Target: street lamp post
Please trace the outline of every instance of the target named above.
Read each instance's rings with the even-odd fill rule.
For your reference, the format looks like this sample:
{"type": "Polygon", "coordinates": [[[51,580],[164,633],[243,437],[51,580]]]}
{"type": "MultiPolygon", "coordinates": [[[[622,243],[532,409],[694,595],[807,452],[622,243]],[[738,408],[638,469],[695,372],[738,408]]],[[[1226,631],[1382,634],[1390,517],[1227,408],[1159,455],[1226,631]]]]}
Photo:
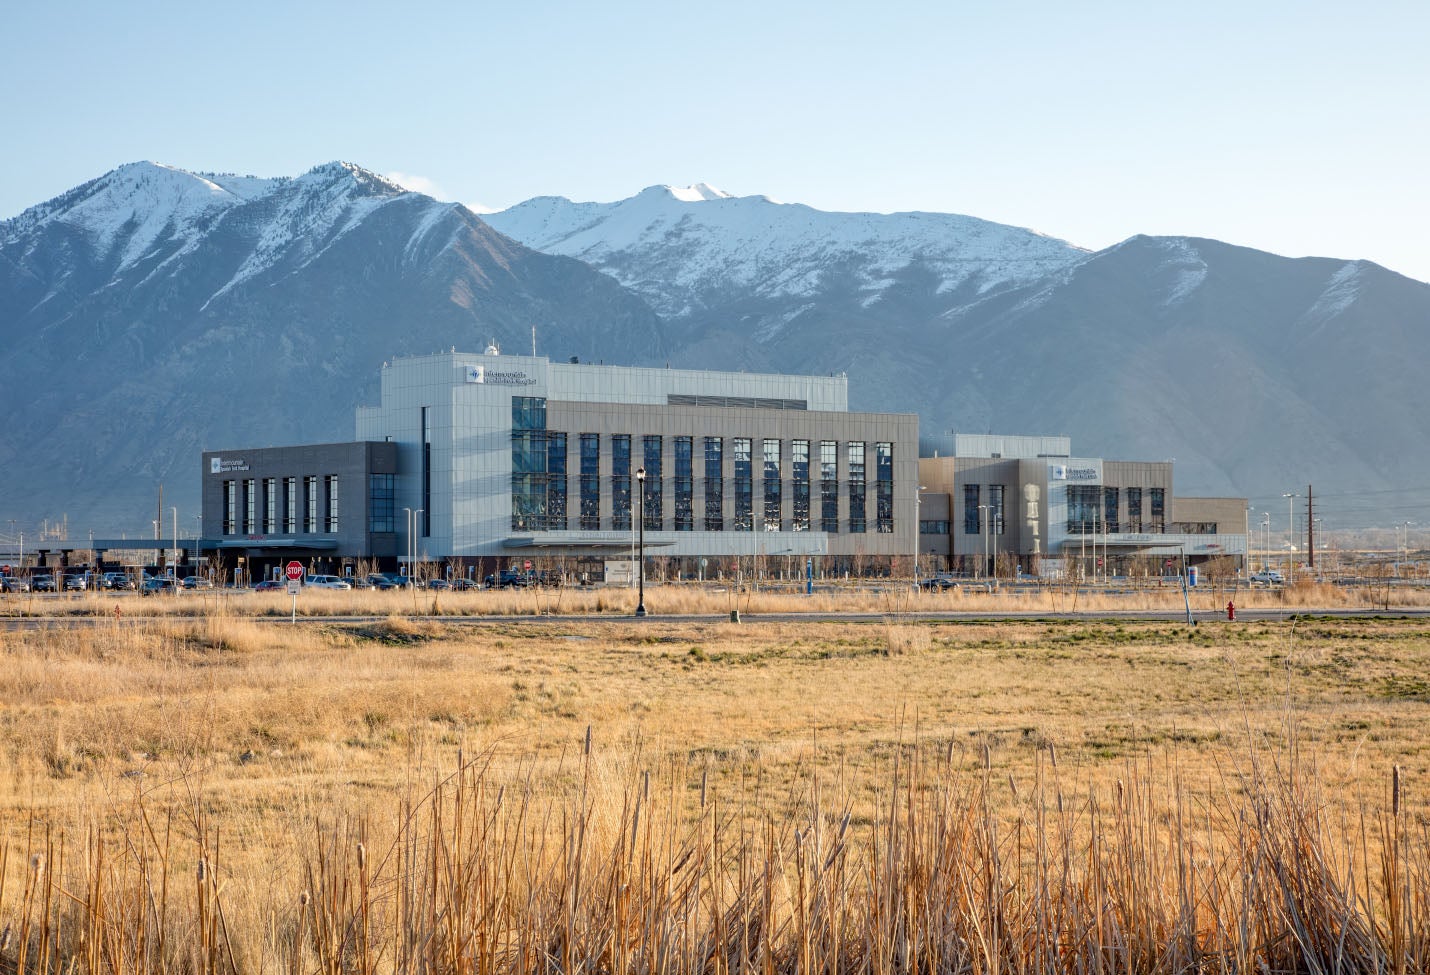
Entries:
{"type": "Polygon", "coordinates": [[[646,476],[646,470],[641,466],[636,472],[638,503],[638,604],[635,611],[635,617],[644,618],[647,614],[644,604],[644,483],[646,476]]]}
{"type": "Polygon", "coordinates": [[[1269,512],[1263,512],[1262,526],[1263,534],[1262,565],[1263,572],[1267,567],[1267,561],[1270,548],[1270,528],[1271,524],[1269,512]]]}
{"type": "Polygon", "coordinates": [[[1294,501],[1299,495],[1295,493],[1283,493],[1282,497],[1288,500],[1288,543],[1289,549],[1287,563],[1287,582],[1288,584],[1294,579],[1295,547],[1295,540],[1294,501]]]}
{"type": "Polygon", "coordinates": [[[407,530],[407,576],[409,585],[415,585],[415,575],[414,568],[416,549],[415,533],[419,518],[424,509],[412,509],[404,506],[407,530]]]}
{"type": "Polygon", "coordinates": [[[988,515],[991,505],[979,504],[978,508],[983,527],[982,532],[982,558],[980,564],[979,577],[986,577],[988,568],[988,515]]]}
{"type": "Polygon", "coordinates": [[[1405,521],[1396,526],[1397,556],[1395,574],[1398,578],[1400,574],[1400,563],[1408,557],[1408,527],[1417,524],[1412,521],[1405,521]]]}

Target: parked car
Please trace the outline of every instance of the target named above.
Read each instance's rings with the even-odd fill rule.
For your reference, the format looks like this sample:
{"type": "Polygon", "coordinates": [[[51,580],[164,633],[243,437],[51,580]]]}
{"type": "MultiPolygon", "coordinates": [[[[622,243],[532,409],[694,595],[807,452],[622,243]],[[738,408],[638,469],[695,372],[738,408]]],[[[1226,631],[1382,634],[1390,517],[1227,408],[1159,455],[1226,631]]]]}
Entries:
{"type": "Polygon", "coordinates": [[[929,591],[943,591],[957,587],[959,583],[955,578],[949,575],[940,574],[935,576],[920,580],[918,584],[920,588],[929,591]]]}
{"type": "Polygon", "coordinates": [[[186,589],[209,589],[213,588],[213,583],[209,578],[202,576],[187,576],[182,581],[182,586],[186,589]]]}
{"type": "Polygon", "coordinates": [[[29,580],[23,577],[13,576],[0,576],[0,592],[17,593],[26,593],[31,591],[31,586],[29,580]]]}
{"type": "Polygon", "coordinates": [[[407,588],[411,586],[411,579],[407,576],[394,572],[373,573],[368,576],[369,581],[378,589],[397,588],[407,588]]]}
{"type": "Polygon", "coordinates": [[[265,579],[258,582],[252,587],[254,591],[278,591],[286,589],[286,582],[275,579],[265,579]]]}
{"type": "Polygon", "coordinates": [[[31,588],[33,592],[56,592],[56,584],[53,576],[45,574],[35,575],[31,577],[31,588]]]}
{"type": "Polygon", "coordinates": [[[177,589],[174,578],[165,576],[166,577],[146,577],[139,590],[141,595],[170,594],[175,593],[177,589]]]}
{"type": "Polygon", "coordinates": [[[1283,575],[1277,570],[1263,570],[1261,571],[1252,573],[1249,578],[1251,582],[1257,583],[1281,585],[1285,582],[1283,575]]]}
{"type": "Polygon", "coordinates": [[[435,578],[427,581],[424,585],[425,589],[433,591],[450,591],[453,585],[447,580],[443,578],[435,578]]]}
{"type": "Polygon", "coordinates": [[[90,588],[90,574],[86,572],[66,575],[64,579],[63,587],[65,591],[85,591],[90,588]]]}
{"type": "Polygon", "coordinates": [[[317,588],[345,590],[351,590],[352,586],[346,580],[334,575],[314,575],[306,577],[306,585],[317,588]]]}
{"type": "Polygon", "coordinates": [[[475,580],[464,578],[459,578],[451,581],[451,588],[455,591],[470,591],[482,588],[475,580]]]}
{"type": "Polygon", "coordinates": [[[126,572],[112,571],[103,574],[100,579],[100,587],[107,590],[125,590],[133,588],[133,583],[126,572]]]}
{"type": "Polygon", "coordinates": [[[496,574],[488,575],[484,581],[485,588],[526,588],[534,583],[533,575],[516,570],[509,569],[496,574]]]}

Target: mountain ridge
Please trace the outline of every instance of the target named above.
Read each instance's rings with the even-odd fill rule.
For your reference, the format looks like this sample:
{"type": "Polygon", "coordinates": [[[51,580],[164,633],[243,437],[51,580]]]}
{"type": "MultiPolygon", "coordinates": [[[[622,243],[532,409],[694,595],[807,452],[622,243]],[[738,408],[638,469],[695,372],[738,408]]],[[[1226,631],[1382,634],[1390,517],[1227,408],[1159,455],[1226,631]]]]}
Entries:
{"type": "Polygon", "coordinates": [[[756,196],[734,197],[707,184],[650,187],[616,204],[574,204],[560,197],[539,197],[492,216],[412,192],[355,164],[333,162],[290,178],[195,174],[152,163],[127,164],[0,224],[0,412],[0,491],[14,515],[142,530],[156,483],[186,512],[196,503],[198,452],[208,446],[350,439],[355,406],[374,402],[380,362],[399,355],[497,342],[524,349],[536,324],[542,354],[635,364],[812,374],[848,373],[853,409],[920,413],[925,448],[948,450],[951,430],[1072,435],[1075,450],[1127,459],[1176,457],[1179,492],[1273,497],[1315,480],[1319,491],[1396,491],[1430,480],[1430,401],[1417,370],[1430,353],[1430,286],[1366,261],[1283,257],[1207,238],[1136,235],[1095,253],[1047,236],[954,214],[834,214],[756,196]]]}

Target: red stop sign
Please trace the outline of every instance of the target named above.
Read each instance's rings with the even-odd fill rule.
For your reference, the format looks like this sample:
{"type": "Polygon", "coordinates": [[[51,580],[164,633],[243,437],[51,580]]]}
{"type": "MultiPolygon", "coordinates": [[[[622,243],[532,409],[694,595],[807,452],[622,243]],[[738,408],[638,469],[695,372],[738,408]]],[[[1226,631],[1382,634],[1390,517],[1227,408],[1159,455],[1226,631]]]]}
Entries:
{"type": "Polygon", "coordinates": [[[301,579],[303,575],[303,564],[295,560],[288,563],[286,567],[286,575],[288,579],[295,580],[301,579]]]}

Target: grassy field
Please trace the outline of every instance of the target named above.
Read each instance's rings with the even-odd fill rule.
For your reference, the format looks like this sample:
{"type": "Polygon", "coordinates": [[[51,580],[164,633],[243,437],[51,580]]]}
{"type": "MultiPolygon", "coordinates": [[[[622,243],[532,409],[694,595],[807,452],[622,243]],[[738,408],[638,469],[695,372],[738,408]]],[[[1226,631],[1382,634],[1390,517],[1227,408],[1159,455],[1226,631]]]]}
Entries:
{"type": "Polygon", "coordinates": [[[1019,958],[1044,970],[1238,970],[1341,951],[1356,962],[1425,971],[1430,941],[1412,909],[1430,909],[1424,789],[1430,765],[1430,623],[1392,619],[1186,625],[1088,621],[916,623],[892,614],[877,623],[669,623],[631,620],[327,623],[293,627],[212,605],[206,614],[0,634],[0,819],[0,967],[75,957],[80,970],[629,970],[1000,970],[1019,958]],[[1295,882],[1305,910],[1286,914],[1286,884],[1295,882]],[[1342,947],[1323,942],[1318,924],[1343,931],[1342,947]]]}
{"type": "MultiPolygon", "coordinates": [[[[754,613],[882,613],[926,612],[1027,613],[1182,611],[1187,606],[1196,614],[1222,615],[1229,600],[1246,609],[1304,610],[1322,608],[1395,609],[1430,605],[1430,590],[1388,580],[1353,588],[1301,581],[1287,588],[1248,587],[1234,583],[1204,584],[1184,595],[1175,584],[1132,587],[1006,586],[990,592],[982,583],[947,591],[918,591],[905,579],[821,585],[811,597],[795,584],[768,584],[742,588],[688,583],[646,586],[646,608],[655,615],[754,613]]],[[[306,589],[296,601],[299,616],[431,616],[552,615],[631,616],[637,597],[631,588],[577,588],[448,592],[306,589]]],[[[129,618],[223,616],[288,616],[292,603],[285,593],[218,589],[142,598],[133,593],[39,595],[19,594],[0,597],[0,617],[112,616],[117,612],[129,618]]]]}

